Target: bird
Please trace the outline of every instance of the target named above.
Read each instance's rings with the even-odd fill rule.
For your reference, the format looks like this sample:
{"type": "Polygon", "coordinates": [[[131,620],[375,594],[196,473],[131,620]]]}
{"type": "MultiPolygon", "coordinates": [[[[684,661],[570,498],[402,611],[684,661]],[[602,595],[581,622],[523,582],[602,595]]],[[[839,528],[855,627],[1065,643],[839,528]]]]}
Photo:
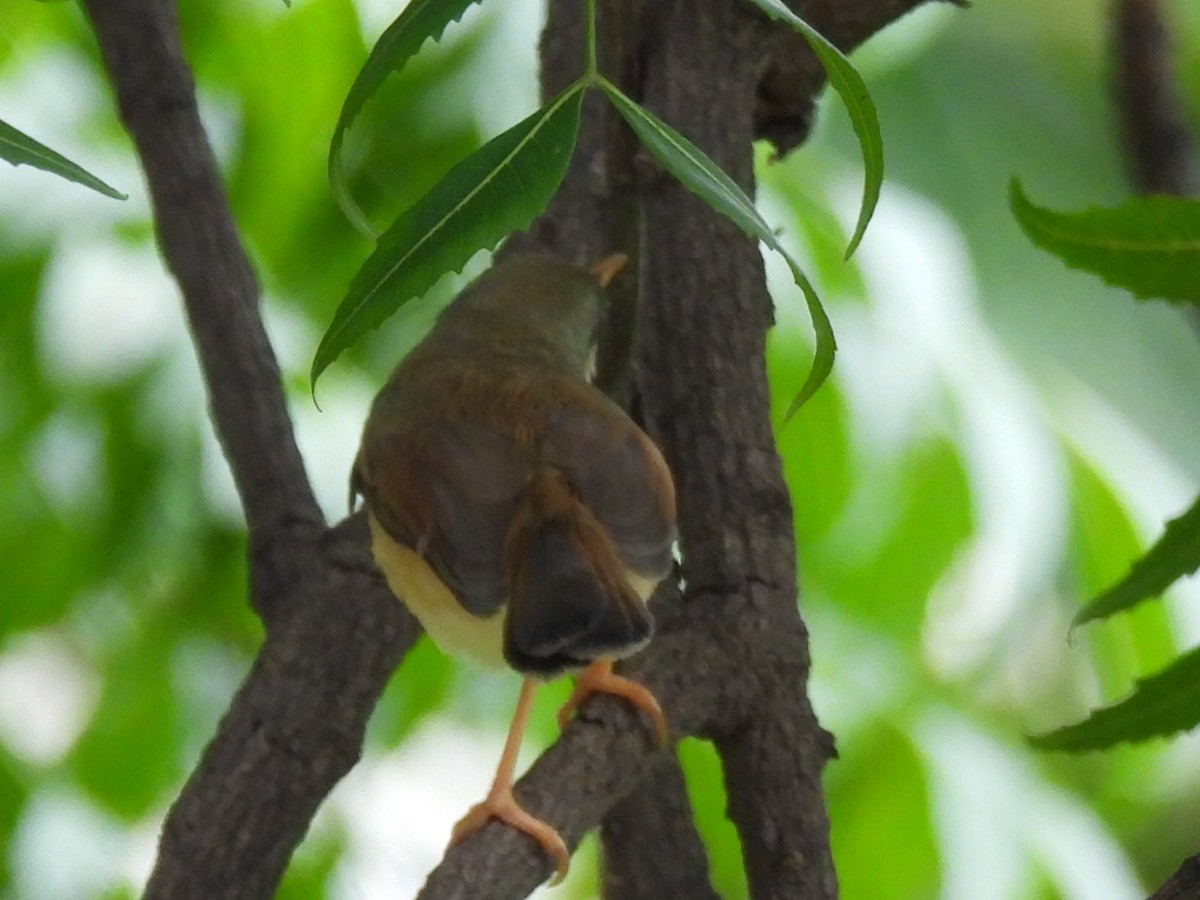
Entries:
{"type": "Polygon", "coordinates": [[[539,843],[554,862],[556,883],[565,876],[570,856],[558,831],[521,808],[511,793],[516,759],[538,684],[568,672],[577,675],[574,691],[557,715],[560,726],[595,692],[619,695],[650,717],[659,744],[667,742],[667,721],[654,695],[643,685],[613,672],[613,663],[638,651],[650,640],[654,625],[646,601],[672,569],[676,529],[675,487],[669,467],[652,439],[621,408],[592,384],[598,335],[607,306],[603,289],[626,263],[626,256],[614,253],[587,268],[547,255],[515,256],[492,266],[444,308],[429,333],[397,366],[371,405],[351,477],[351,502],[361,496],[366,508],[373,555],[389,586],[444,652],[515,669],[524,679],[491,790],[453,829],[451,847],[495,817],[526,833],[539,843]]]}

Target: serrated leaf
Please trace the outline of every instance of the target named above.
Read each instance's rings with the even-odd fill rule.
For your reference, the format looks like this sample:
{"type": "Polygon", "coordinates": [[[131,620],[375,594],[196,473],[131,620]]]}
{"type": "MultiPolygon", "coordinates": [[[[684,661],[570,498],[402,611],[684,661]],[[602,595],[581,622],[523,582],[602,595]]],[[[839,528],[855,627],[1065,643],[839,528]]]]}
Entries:
{"type": "Polygon", "coordinates": [[[1077,752],[1107,748],[1121,742],[1134,742],[1173,734],[1193,727],[1200,722],[1200,646],[1178,659],[1161,672],[1139,680],[1132,695],[1115,705],[1093,711],[1085,721],[1030,738],[1030,744],[1039,749],[1077,752]]]}
{"type": "Polygon", "coordinates": [[[313,388],[323,370],[360,336],[379,325],[407,301],[425,292],[436,280],[449,271],[458,271],[477,250],[493,248],[506,234],[526,227],[546,206],[564,177],[579,127],[582,86],[576,84],[517,125],[493,139],[449,171],[441,181],[397,219],[356,274],[316,352],[311,374],[313,388]]]}
{"type": "Polygon", "coordinates": [[[864,164],[864,189],[857,225],[844,254],[847,259],[854,253],[864,234],[878,200],[883,178],[883,145],[877,112],[862,77],[839,49],[792,11],[780,0],[750,0],[771,18],[785,22],[803,36],[824,68],[830,84],[839,95],[847,109],[862,152],[864,164]]]}
{"type": "Polygon", "coordinates": [[[75,163],[8,124],[0,120],[0,157],[16,166],[27,164],[54,174],[87,187],[114,199],[125,200],[127,196],[108,185],[75,163]]]}
{"type": "Polygon", "coordinates": [[[804,294],[815,332],[816,344],[813,365],[802,387],[785,414],[786,421],[816,392],[832,370],[836,349],[836,343],[831,323],[815,290],[798,265],[740,187],[705,154],[690,141],[625,95],[613,83],[601,78],[599,85],[644,145],[681,184],[730,221],[780,254],[786,262],[797,284],[804,294]]]}
{"type": "Polygon", "coordinates": [[[1194,573],[1200,566],[1200,497],[1180,518],[1169,521],[1161,538],[1134,564],[1126,577],[1088,603],[1076,616],[1072,624],[1076,626],[1095,619],[1104,618],[1129,608],[1142,601],[1159,595],[1180,577],[1194,573]]]}
{"type": "Polygon", "coordinates": [[[341,158],[345,133],[368,100],[373,96],[389,75],[400,71],[428,39],[438,40],[450,22],[460,20],[468,7],[481,0],[412,0],[379,38],[352,85],[343,104],[331,141],[328,162],[328,175],[335,199],[347,217],[359,230],[373,238],[375,233],[362,210],[354,200],[346,183],[341,158]]]}
{"type": "Polygon", "coordinates": [[[1060,213],[1035,205],[1026,196],[1015,178],[1010,185],[1010,207],[1019,225],[1032,242],[1058,257],[1069,266],[1096,274],[1110,284],[1126,289],[1141,299],[1159,298],[1176,301],[1200,302],[1200,202],[1165,196],[1134,197],[1116,208],[1095,208],[1079,213],[1060,213]]]}

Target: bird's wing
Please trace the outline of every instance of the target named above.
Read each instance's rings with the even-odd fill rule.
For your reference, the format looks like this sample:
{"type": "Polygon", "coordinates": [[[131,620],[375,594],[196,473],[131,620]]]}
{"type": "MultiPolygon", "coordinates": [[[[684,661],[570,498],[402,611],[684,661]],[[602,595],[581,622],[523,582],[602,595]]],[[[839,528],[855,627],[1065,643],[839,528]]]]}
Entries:
{"type": "Polygon", "coordinates": [[[622,563],[634,572],[657,583],[670,571],[672,547],[676,536],[674,487],[668,467],[655,444],[621,409],[589,385],[573,382],[559,386],[571,399],[549,415],[540,454],[543,462],[563,471],[589,510],[608,529],[622,563]]]}
{"type": "Polygon", "coordinates": [[[392,537],[422,555],[468,611],[481,616],[491,615],[503,604],[507,591],[504,574],[504,541],[515,498],[527,479],[527,466],[522,463],[509,438],[497,427],[458,420],[424,422],[417,432],[403,439],[363,448],[356,477],[375,516],[392,537]]]}

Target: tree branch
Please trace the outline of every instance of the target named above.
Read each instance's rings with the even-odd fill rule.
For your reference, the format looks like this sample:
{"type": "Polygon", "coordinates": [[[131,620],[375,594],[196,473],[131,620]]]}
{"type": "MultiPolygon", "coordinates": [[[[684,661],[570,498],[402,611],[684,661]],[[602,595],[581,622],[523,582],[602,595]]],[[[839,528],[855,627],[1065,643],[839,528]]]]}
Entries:
{"type": "Polygon", "coordinates": [[[1200,854],[1186,860],[1173,875],[1151,895],[1147,900],[1196,900],[1200,895],[1200,854]]]}
{"type": "MultiPolygon", "coordinates": [[[[648,419],[658,427],[667,457],[679,477],[681,540],[689,605],[704,596],[728,609],[737,609],[748,642],[711,648],[723,653],[736,652],[743,697],[740,711],[725,703],[711,723],[725,770],[730,814],[740,833],[752,897],[831,898],[837,895],[820,776],[830,746],[806,701],[808,655],[805,632],[796,612],[794,539],[789,501],[771,431],[765,368],[765,337],[772,313],[757,245],[672,181],[663,180],[645,198],[647,333],[641,360],[648,419]]],[[[747,190],[753,191],[750,103],[761,72],[764,24],[743,5],[709,3],[702,12],[683,0],[665,0],[655,6],[646,67],[646,105],[687,136],[747,190]]]]}
{"type": "Polygon", "coordinates": [[[651,762],[639,785],[610,810],[601,823],[602,884],[604,900],[660,900],[665,897],[685,897],[689,900],[720,900],[709,880],[707,852],[695,827],[693,813],[678,759],[674,754],[665,754],[651,762]]]}
{"type": "Polygon", "coordinates": [[[1193,139],[1180,106],[1169,44],[1169,35],[1158,0],[1116,0],[1113,11],[1113,37],[1115,60],[1115,89],[1130,176],[1139,193],[1192,196],[1198,186],[1193,139]]]}
{"type": "Polygon", "coordinates": [[[276,363],[261,322],[255,278],[238,239],[197,109],[191,77],[182,56],[174,7],[166,0],[88,0],[88,6],[124,119],[141,157],[153,201],[161,250],[181,288],[209,394],[216,431],[232,467],[247,518],[251,544],[251,598],[268,624],[268,638],[200,763],[168,815],[147,896],[167,898],[264,898],[273,895],[286,862],[321,800],[358,758],[365,724],[383,685],[420,630],[389,593],[369,556],[365,525],[360,516],[326,532],[296,448],[276,363]]]}
{"type": "MultiPolygon", "coordinates": [[[[778,157],[785,156],[806,139],[813,121],[815,98],[826,80],[825,72],[803,37],[780,22],[766,39],[767,61],[756,89],[754,113],[754,134],[771,142],[778,157]]],[[[843,52],[847,53],[881,29],[921,4],[925,0],[876,0],[872,2],[841,3],[836,0],[785,0],[787,6],[813,26],[843,52]]],[[[959,5],[966,5],[967,0],[948,0],[959,5]]]]}
{"type": "Polygon", "coordinates": [[[233,223],[214,158],[199,117],[192,78],[183,55],[174,6],[169,0],[85,0],[116,96],[121,117],[137,148],[150,191],[161,252],[179,284],[207,388],[216,432],[231,467],[246,517],[251,543],[252,603],[268,621],[289,591],[281,588],[297,580],[293,536],[314,543],[324,520],[313,495],[293,435],[277,365],[259,314],[257,283],[233,223]]]}
{"type": "Polygon", "coordinates": [[[160,840],[159,856],[144,896],[149,900],[212,900],[216,898],[255,900],[272,897],[291,854],[325,796],[359,758],[367,719],[391,673],[420,634],[419,626],[390,593],[369,557],[365,519],[360,514],[328,531],[318,546],[310,576],[290,600],[295,612],[270,634],[199,764],[169,812],[160,840]]]}

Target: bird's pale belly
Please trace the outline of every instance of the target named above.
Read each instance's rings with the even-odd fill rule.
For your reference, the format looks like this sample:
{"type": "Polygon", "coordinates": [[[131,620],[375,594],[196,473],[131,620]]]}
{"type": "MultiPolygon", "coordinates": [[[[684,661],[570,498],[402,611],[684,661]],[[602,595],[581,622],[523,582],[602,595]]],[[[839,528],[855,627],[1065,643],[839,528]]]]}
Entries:
{"type": "Polygon", "coordinates": [[[488,618],[475,617],[462,607],[449,589],[423,558],[411,549],[394,541],[372,515],[368,514],[373,554],[393,593],[400,598],[419,621],[432,640],[447,654],[468,656],[485,665],[499,667],[504,665],[503,648],[504,607],[488,618]]]}

